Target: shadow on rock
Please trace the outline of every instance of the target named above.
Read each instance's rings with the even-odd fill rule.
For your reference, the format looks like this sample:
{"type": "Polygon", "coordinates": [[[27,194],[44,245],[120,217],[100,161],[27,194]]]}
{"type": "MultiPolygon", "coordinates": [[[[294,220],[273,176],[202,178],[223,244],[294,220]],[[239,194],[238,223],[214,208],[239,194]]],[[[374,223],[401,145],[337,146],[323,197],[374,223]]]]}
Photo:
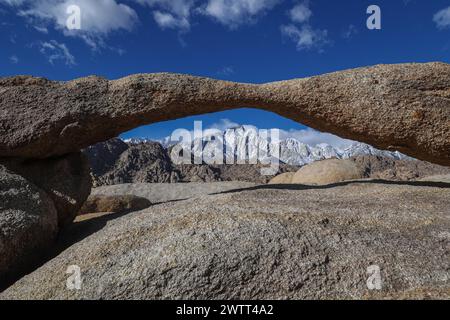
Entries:
{"type": "Polygon", "coordinates": [[[222,192],[214,193],[215,194],[220,194],[235,193],[244,191],[265,190],[269,190],[273,189],[278,190],[314,190],[327,189],[354,184],[379,184],[404,186],[427,187],[445,188],[444,189],[450,188],[450,183],[443,182],[425,181],[398,181],[380,180],[376,180],[360,180],[348,181],[325,185],[314,185],[292,184],[274,184],[260,185],[252,187],[235,189],[222,192]]]}

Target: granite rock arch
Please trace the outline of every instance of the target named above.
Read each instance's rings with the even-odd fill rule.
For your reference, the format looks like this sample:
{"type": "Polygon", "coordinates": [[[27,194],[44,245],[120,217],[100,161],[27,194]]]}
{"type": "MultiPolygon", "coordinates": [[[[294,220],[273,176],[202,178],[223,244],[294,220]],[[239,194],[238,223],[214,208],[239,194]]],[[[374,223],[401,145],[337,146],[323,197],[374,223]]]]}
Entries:
{"type": "Polygon", "coordinates": [[[302,123],[313,128],[370,144],[381,149],[396,150],[419,159],[443,165],[450,166],[450,65],[443,63],[382,65],[337,72],[314,77],[262,84],[243,84],[184,75],[163,73],[155,74],[139,74],[112,81],[97,77],[88,77],[66,82],[58,82],[26,76],[0,79],[0,157],[43,158],[68,154],[98,142],[107,140],[137,126],[194,115],[245,107],[264,109],[302,123]]]}

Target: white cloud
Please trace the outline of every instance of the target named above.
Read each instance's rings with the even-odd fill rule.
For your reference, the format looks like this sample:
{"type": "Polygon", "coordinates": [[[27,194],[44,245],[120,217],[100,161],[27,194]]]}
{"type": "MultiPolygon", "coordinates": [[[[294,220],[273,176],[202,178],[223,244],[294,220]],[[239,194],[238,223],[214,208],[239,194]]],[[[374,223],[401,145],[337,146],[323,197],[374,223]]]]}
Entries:
{"type": "Polygon", "coordinates": [[[322,47],[328,43],[327,37],[328,33],[327,30],[314,29],[308,25],[304,25],[299,28],[296,26],[291,24],[287,25],[281,26],[281,30],[282,34],[290,38],[296,44],[297,50],[308,50],[316,48],[320,50],[322,47]]]}
{"type": "Polygon", "coordinates": [[[190,27],[190,23],[188,19],[186,18],[178,18],[171,14],[158,11],[154,11],[153,16],[156,22],[159,26],[160,28],[165,29],[167,28],[172,29],[179,29],[188,30],[190,27]]]}
{"type": "Polygon", "coordinates": [[[17,64],[19,62],[19,58],[15,55],[12,56],[8,59],[11,61],[9,62],[13,64],[17,64]]]}
{"type": "Polygon", "coordinates": [[[305,1],[293,7],[289,12],[290,19],[292,23],[290,24],[281,26],[281,33],[291,39],[296,45],[297,50],[304,50],[317,49],[321,51],[324,45],[328,44],[328,31],[326,30],[315,29],[310,25],[309,20],[313,14],[309,7],[309,1],[305,1]],[[295,24],[301,25],[299,27],[295,24]]]}
{"type": "Polygon", "coordinates": [[[323,143],[328,144],[336,148],[344,148],[349,146],[354,143],[354,141],[341,138],[332,134],[320,132],[313,129],[308,128],[303,130],[296,130],[292,129],[287,131],[283,130],[280,130],[280,138],[282,139],[293,138],[308,145],[315,146],[323,143]]]}
{"type": "Polygon", "coordinates": [[[42,33],[47,34],[48,34],[48,28],[46,27],[38,26],[34,26],[34,29],[42,33]]]}
{"type": "Polygon", "coordinates": [[[352,24],[347,27],[347,28],[342,34],[342,36],[343,38],[348,40],[352,38],[352,37],[358,33],[358,31],[356,27],[352,24]]]}
{"type": "MultiPolygon", "coordinates": [[[[37,31],[46,33],[48,26],[52,25],[58,30],[67,36],[79,37],[95,50],[103,48],[109,48],[105,42],[105,40],[110,33],[123,30],[126,31],[131,31],[139,21],[137,13],[129,6],[118,2],[124,2],[125,0],[15,0],[0,0],[0,3],[4,3],[15,8],[20,16],[25,17],[27,20],[37,31]],[[69,16],[67,10],[70,5],[75,5],[79,7],[81,12],[81,30],[69,30],[66,26],[69,16]]],[[[189,31],[191,26],[190,20],[192,12],[195,8],[196,3],[201,0],[126,0],[132,2],[151,8],[153,17],[158,26],[163,29],[177,29],[181,31],[189,31]]]]}
{"type": "MultiPolygon", "coordinates": [[[[110,33],[122,30],[131,31],[139,21],[138,15],[131,7],[119,2],[124,0],[0,0],[0,2],[15,7],[21,16],[26,17],[29,23],[39,32],[48,33],[48,27],[53,26],[67,36],[79,37],[95,50],[108,47],[104,41],[110,33]],[[79,6],[81,10],[81,30],[68,30],[66,26],[68,17],[67,8],[71,5],[79,6]]],[[[230,28],[236,28],[242,24],[256,22],[258,18],[267,12],[283,0],[126,0],[152,9],[153,17],[158,26],[163,29],[174,29],[184,32],[190,31],[191,25],[191,19],[194,14],[202,14],[208,16],[230,28]]],[[[314,48],[320,48],[326,41],[327,31],[311,28],[309,22],[312,12],[309,7],[309,2],[305,1],[293,7],[288,13],[293,24],[282,27],[283,33],[295,41],[299,50],[314,48]],[[304,23],[299,28],[295,23],[304,23]]]]}
{"type": "Polygon", "coordinates": [[[17,6],[18,14],[24,17],[40,32],[45,32],[48,25],[52,24],[66,35],[79,37],[83,39],[87,44],[96,49],[103,44],[103,39],[112,32],[122,30],[130,31],[139,20],[135,11],[127,5],[117,3],[116,0],[41,0],[34,1],[28,0],[0,0],[1,1],[12,6],[17,6]],[[67,14],[67,8],[72,5],[77,5],[81,11],[81,30],[68,30],[66,25],[69,14],[67,14]]]}
{"type": "Polygon", "coordinates": [[[298,23],[307,23],[312,15],[312,11],[310,10],[308,2],[304,2],[295,6],[290,10],[289,14],[292,21],[298,23]]]}
{"type": "Polygon", "coordinates": [[[158,25],[163,29],[168,28],[178,29],[184,31],[190,30],[191,24],[191,18],[194,13],[199,13],[208,16],[225,25],[231,28],[235,28],[242,24],[256,21],[257,17],[263,14],[274,7],[274,6],[282,0],[204,0],[207,2],[202,2],[198,0],[133,0],[142,5],[146,5],[154,9],[153,16],[158,25]]]}
{"type": "Polygon", "coordinates": [[[225,76],[229,76],[235,73],[235,71],[233,67],[231,66],[226,66],[222,68],[217,72],[219,74],[217,75],[225,76]]]}
{"type": "Polygon", "coordinates": [[[450,7],[443,9],[438,12],[434,15],[433,20],[436,24],[438,28],[442,29],[450,27],[450,7]]]}
{"type": "Polygon", "coordinates": [[[60,43],[55,40],[51,40],[48,42],[41,42],[38,44],[39,50],[43,55],[47,57],[49,63],[53,65],[55,61],[59,60],[63,61],[66,65],[71,66],[76,64],[74,56],[70,52],[66,45],[62,43],[60,43]]]}
{"type": "Polygon", "coordinates": [[[16,44],[17,40],[17,35],[13,33],[13,34],[10,35],[9,39],[10,43],[15,44],[16,44]]]}
{"type": "Polygon", "coordinates": [[[231,28],[235,28],[242,24],[254,22],[258,17],[274,7],[275,5],[279,3],[279,0],[208,0],[208,3],[201,10],[202,13],[211,17],[223,24],[231,28]]]}
{"type": "Polygon", "coordinates": [[[190,20],[192,12],[195,8],[196,0],[133,0],[138,3],[155,9],[153,16],[155,20],[159,27],[163,29],[169,28],[174,29],[178,29],[181,31],[188,31],[191,26],[190,20]]]}
{"type": "Polygon", "coordinates": [[[26,2],[28,0],[0,0],[0,3],[2,3],[12,6],[19,6],[26,2]]]}
{"type": "Polygon", "coordinates": [[[114,0],[102,0],[98,1],[86,0],[43,0],[34,2],[29,9],[20,11],[22,15],[47,20],[52,20],[59,29],[66,29],[66,25],[68,17],[67,8],[72,5],[78,6],[81,11],[81,31],[96,34],[105,35],[113,31],[122,29],[131,30],[138,19],[135,11],[131,8],[123,4],[119,4],[114,0]]]}
{"type": "Polygon", "coordinates": [[[224,131],[228,129],[235,128],[240,126],[241,125],[228,119],[220,119],[219,122],[217,122],[208,127],[208,129],[217,129],[221,131],[224,131]]]}
{"type": "Polygon", "coordinates": [[[138,3],[142,5],[146,5],[150,7],[157,7],[170,12],[178,16],[186,16],[190,15],[190,13],[195,4],[196,0],[134,0],[138,3]]]}

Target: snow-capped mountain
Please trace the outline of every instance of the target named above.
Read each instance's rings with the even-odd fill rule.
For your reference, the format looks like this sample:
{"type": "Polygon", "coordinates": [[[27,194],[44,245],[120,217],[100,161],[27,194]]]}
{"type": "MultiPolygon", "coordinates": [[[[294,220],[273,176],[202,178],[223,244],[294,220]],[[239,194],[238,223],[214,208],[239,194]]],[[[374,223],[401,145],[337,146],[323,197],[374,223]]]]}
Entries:
{"type": "MultiPolygon", "coordinates": [[[[147,143],[151,142],[155,142],[155,140],[146,138],[131,138],[129,139],[123,139],[123,142],[133,145],[147,143]]],[[[157,140],[156,142],[158,142],[157,140]]]]}
{"type": "Polygon", "coordinates": [[[281,142],[281,155],[280,160],[288,164],[295,165],[302,165],[316,161],[333,158],[345,159],[357,156],[362,156],[366,155],[379,156],[390,158],[397,160],[412,159],[407,156],[396,151],[394,152],[380,150],[366,144],[358,142],[354,142],[349,146],[342,148],[336,148],[328,144],[323,143],[313,146],[308,145],[295,139],[290,138],[281,142]]]}
{"type": "MultiPolygon", "coordinates": [[[[263,132],[257,130],[252,126],[246,126],[244,125],[222,131],[214,131],[208,130],[204,132],[203,139],[197,139],[193,141],[172,142],[169,137],[157,142],[161,143],[166,148],[175,145],[179,150],[189,148],[192,150],[192,154],[198,154],[201,150],[203,153],[203,157],[213,158],[223,150],[223,162],[228,164],[227,159],[235,164],[238,159],[245,160],[249,163],[256,163],[257,160],[262,161],[269,159],[269,155],[276,157],[286,164],[300,166],[316,161],[332,158],[344,159],[356,156],[367,155],[382,156],[398,160],[410,158],[398,152],[383,151],[366,144],[357,142],[343,148],[337,148],[325,143],[319,144],[313,146],[302,142],[294,138],[289,138],[282,140],[277,144],[270,135],[270,131],[265,137],[263,132]],[[279,153],[276,152],[278,146],[279,153]],[[248,162],[249,159],[254,162],[248,162]]],[[[130,139],[124,141],[128,143],[135,144],[148,142],[148,139],[130,139]]]]}
{"type": "Polygon", "coordinates": [[[369,145],[362,143],[358,143],[356,142],[348,147],[343,149],[341,153],[341,158],[346,158],[363,155],[367,155],[382,156],[397,159],[411,159],[411,158],[397,151],[392,152],[388,151],[383,151],[375,148],[369,145]]]}
{"type": "Polygon", "coordinates": [[[176,144],[171,141],[171,137],[166,137],[162,139],[137,138],[123,139],[122,140],[122,141],[128,144],[133,145],[143,144],[152,142],[156,142],[161,144],[164,148],[168,148],[173,145],[176,144]]]}

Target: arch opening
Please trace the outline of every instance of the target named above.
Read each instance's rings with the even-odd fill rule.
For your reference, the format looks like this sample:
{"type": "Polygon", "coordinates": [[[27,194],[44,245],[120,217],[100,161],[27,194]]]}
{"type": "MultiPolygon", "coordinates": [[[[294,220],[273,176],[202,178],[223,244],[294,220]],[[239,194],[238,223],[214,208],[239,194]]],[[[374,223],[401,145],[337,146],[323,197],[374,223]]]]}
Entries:
{"type": "Polygon", "coordinates": [[[287,172],[294,172],[304,165],[317,161],[334,158],[341,159],[351,159],[357,162],[370,162],[363,165],[379,168],[375,170],[365,169],[368,178],[380,173],[381,170],[388,170],[380,165],[381,159],[387,159],[390,167],[395,167],[397,161],[406,163],[414,159],[397,152],[380,150],[361,142],[345,139],[331,134],[318,131],[271,112],[250,108],[243,108],[199,115],[142,126],[122,134],[117,138],[89,147],[84,151],[89,157],[94,176],[94,186],[128,183],[164,183],[189,182],[243,181],[261,183],[266,183],[275,176],[287,172]],[[276,128],[279,132],[279,144],[280,150],[278,155],[279,165],[272,174],[263,174],[261,170],[271,164],[258,157],[253,163],[251,145],[261,145],[261,138],[257,132],[276,128]],[[183,157],[185,145],[175,151],[176,147],[184,142],[172,137],[177,130],[183,130],[192,135],[188,145],[192,148],[187,162],[176,162],[183,157]],[[196,138],[194,132],[199,121],[202,132],[200,136],[202,157],[199,163],[194,160],[196,138]],[[228,149],[229,133],[235,134],[236,144],[234,149],[228,149]],[[217,158],[214,149],[218,142],[223,153],[217,158]],[[251,133],[253,129],[257,129],[255,137],[251,133]],[[228,160],[232,152],[232,161],[228,160]],[[209,156],[208,160],[214,162],[208,162],[205,155],[209,156]]]}

